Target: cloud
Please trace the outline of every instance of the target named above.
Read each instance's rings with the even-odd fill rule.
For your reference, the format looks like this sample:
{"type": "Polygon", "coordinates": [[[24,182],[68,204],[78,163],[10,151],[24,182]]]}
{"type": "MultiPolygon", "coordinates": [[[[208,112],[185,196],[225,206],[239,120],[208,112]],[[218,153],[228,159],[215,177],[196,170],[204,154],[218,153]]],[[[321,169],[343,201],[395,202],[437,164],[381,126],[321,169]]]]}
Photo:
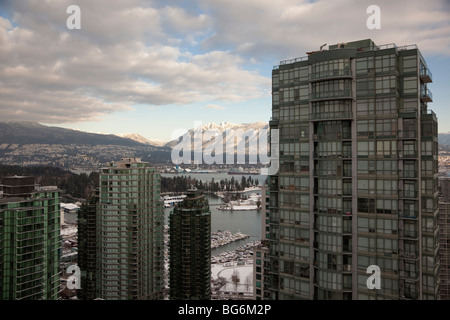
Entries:
{"type": "Polygon", "coordinates": [[[395,43],[399,45],[416,44],[426,53],[450,55],[450,12],[447,0],[433,0],[429,1],[415,0],[401,0],[395,1],[383,0],[375,1],[381,10],[381,30],[369,30],[365,24],[369,15],[365,12],[368,6],[375,3],[371,0],[319,0],[315,1],[281,0],[276,1],[268,0],[218,0],[214,1],[198,0],[204,11],[213,16],[215,24],[214,34],[204,40],[202,44],[206,49],[217,48],[227,48],[244,56],[262,59],[272,57],[281,60],[294,57],[305,56],[307,51],[318,49],[324,43],[332,44],[370,38],[378,44],[395,43]]]}
{"type": "Polygon", "coordinates": [[[222,106],[213,104],[210,104],[205,107],[209,109],[221,110],[225,110],[226,108],[222,106]]]}
{"type": "Polygon", "coordinates": [[[398,45],[417,44],[423,53],[450,55],[450,8],[447,0],[378,1],[382,16],[382,30],[368,30],[366,26],[367,8],[373,2],[368,0],[314,1],[300,0],[204,0],[188,1],[138,0],[120,1],[100,0],[20,1],[4,0],[0,5],[0,49],[0,110],[3,119],[33,120],[58,123],[100,120],[107,114],[131,109],[135,105],[161,106],[178,104],[183,105],[202,102],[209,108],[221,108],[220,103],[240,102],[270,96],[270,67],[281,60],[302,56],[322,45],[371,38],[378,44],[393,43],[398,45]],[[73,3],[81,8],[81,30],[67,30],[66,25],[66,8],[73,3]]]}
{"type": "Polygon", "coordinates": [[[11,20],[0,16],[0,76],[1,86],[0,109],[4,119],[15,118],[58,123],[101,119],[104,114],[130,109],[134,104],[160,105],[173,104],[187,104],[209,100],[226,101],[241,101],[267,95],[271,80],[244,68],[245,61],[235,54],[227,51],[194,52],[184,48],[185,43],[192,43],[196,36],[204,36],[204,30],[212,22],[205,14],[185,10],[180,7],[169,7],[150,1],[145,2],[133,0],[125,2],[116,1],[31,1],[7,2],[4,8],[10,12],[11,20]],[[69,30],[65,27],[68,16],[66,9],[71,3],[81,7],[81,30],[69,30]],[[194,38],[184,40],[187,34],[194,38]]]}

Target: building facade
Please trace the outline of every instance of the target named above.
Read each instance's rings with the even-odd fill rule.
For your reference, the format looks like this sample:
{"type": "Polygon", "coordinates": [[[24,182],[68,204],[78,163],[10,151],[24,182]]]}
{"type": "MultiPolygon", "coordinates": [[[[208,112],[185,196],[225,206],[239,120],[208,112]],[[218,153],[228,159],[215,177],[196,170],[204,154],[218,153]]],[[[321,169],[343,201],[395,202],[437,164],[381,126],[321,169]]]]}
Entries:
{"type": "Polygon", "coordinates": [[[269,201],[270,193],[267,186],[263,186],[261,189],[261,243],[253,248],[253,296],[254,300],[261,300],[271,298],[268,289],[270,281],[269,274],[269,250],[267,242],[269,235],[269,223],[270,219],[269,212],[269,201]]]}
{"type": "Polygon", "coordinates": [[[439,248],[440,270],[440,279],[439,296],[440,300],[450,300],[450,178],[442,178],[444,179],[439,179],[441,195],[439,202],[439,248]]]}
{"type": "Polygon", "coordinates": [[[58,300],[60,295],[60,259],[61,251],[60,222],[60,191],[55,187],[42,187],[36,186],[34,177],[14,176],[16,177],[4,177],[3,182],[4,194],[0,201],[0,300],[58,300]]]}
{"type": "Polygon", "coordinates": [[[97,298],[108,300],[158,300],[163,298],[164,276],[164,248],[163,227],[164,223],[163,206],[160,197],[160,175],[147,163],[138,158],[124,158],[118,162],[112,162],[105,168],[101,169],[99,195],[97,207],[96,232],[96,284],[97,298]]]}
{"type": "Polygon", "coordinates": [[[200,190],[189,190],[186,198],[175,207],[169,218],[169,291],[171,300],[211,300],[211,214],[208,201],[200,190]]]}
{"type": "Polygon", "coordinates": [[[284,61],[272,71],[272,116],[269,128],[279,130],[279,173],[270,177],[270,292],[273,299],[438,299],[438,253],[437,117],[426,105],[433,100],[428,85],[433,79],[417,46],[398,47],[394,44],[378,46],[368,39],[329,46],[328,50],[309,52],[307,57],[284,61]],[[367,270],[373,264],[381,269],[381,289],[369,289],[366,282],[369,276],[367,270]]]}
{"type": "Polygon", "coordinates": [[[81,276],[81,288],[78,292],[78,297],[83,300],[92,300],[99,297],[99,291],[97,285],[97,277],[99,273],[97,266],[97,253],[99,249],[97,241],[97,220],[98,194],[88,199],[80,208],[77,215],[78,233],[78,267],[80,268],[81,276]]]}

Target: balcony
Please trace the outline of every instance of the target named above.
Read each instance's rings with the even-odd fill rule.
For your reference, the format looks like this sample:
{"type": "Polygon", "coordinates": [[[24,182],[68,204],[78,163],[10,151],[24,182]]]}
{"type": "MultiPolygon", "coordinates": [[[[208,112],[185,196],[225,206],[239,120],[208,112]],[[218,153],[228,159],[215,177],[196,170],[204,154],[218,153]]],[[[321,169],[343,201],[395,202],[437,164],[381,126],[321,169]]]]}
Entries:
{"type": "Polygon", "coordinates": [[[417,198],[418,196],[418,192],[414,190],[399,190],[399,198],[417,198]]]}
{"type": "Polygon", "coordinates": [[[310,82],[315,82],[315,81],[332,79],[343,78],[351,78],[352,76],[351,69],[345,69],[339,70],[329,70],[310,74],[309,79],[310,82]]]}
{"type": "Polygon", "coordinates": [[[404,179],[412,179],[417,178],[418,174],[417,171],[405,170],[400,170],[399,173],[399,178],[404,179]]]}
{"type": "Polygon", "coordinates": [[[430,90],[428,89],[422,89],[420,93],[420,98],[422,102],[432,102],[432,94],[430,90]]]}
{"type": "Polygon", "coordinates": [[[401,109],[403,110],[399,110],[398,116],[401,118],[417,118],[418,114],[417,109],[401,109]]]}
{"type": "Polygon", "coordinates": [[[346,90],[325,91],[324,91],[312,93],[310,95],[310,100],[315,101],[322,100],[343,99],[352,99],[352,93],[350,89],[346,90]]]}
{"type": "Polygon", "coordinates": [[[407,260],[417,260],[419,259],[418,252],[416,251],[400,250],[399,254],[400,258],[407,260]]]}
{"type": "Polygon", "coordinates": [[[399,153],[399,158],[404,158],[413,159],[418,157],[418,155],[417,151],[411,150],[413,151],[407,150],[400,150],[399,153]]]}
{"type": "Polygon", "coordinates": [[[399,218],[404,219],[410,219],[417,220],[417,211],[399,211],[399,218]]]}
{"type": "Polygon", "coordinates": [[[399,238],[401,239],[408,240],[413,240],[417,241],[418,239],[418,232],[413,230],[412,231],[404,230],[400,230],[399,234],[399,238]]]}
{"type": "Polygon", "coordinates": [[[311,121],[330,120],[328,119],[337,120],[352,119],[353,115],[351,109],[347,111],[330,112],[314,113],[310,115],[310,119],[311,121]]]}
{"type": "Polygon", "coordinates": [[[398,133],[398,138],[401,139],[413,139],[417,138],[417,132],[414,130],[403,130],[405,131],[399,130],[398,133]]]}
{"type": "Polygon", "coordinates": [[[432,81],[432,74],[428,68],[424,67],[420,69],[420,80],[424,83],[431,83],[432,81]]]}

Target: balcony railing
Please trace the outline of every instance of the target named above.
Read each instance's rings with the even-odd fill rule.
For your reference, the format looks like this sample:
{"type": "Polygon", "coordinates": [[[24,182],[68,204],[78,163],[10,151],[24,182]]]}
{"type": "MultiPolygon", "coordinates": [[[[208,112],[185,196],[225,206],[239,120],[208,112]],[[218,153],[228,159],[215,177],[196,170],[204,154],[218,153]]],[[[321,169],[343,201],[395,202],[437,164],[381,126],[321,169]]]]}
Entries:
{"type": "Polygon", "coordinates": [[[418,194],[418,192],[417,191],[409,190],[399,190],[399,197],[402,198],[417,198],[418,194]]]}
{"type": "Polygon", "coordinates": [[[399,234],[399,238],[401,238],[411,240],[417,240],[418,238],[418,232],[414,230],[411,231],[407,230],[400,230],[399,234]]]}
{"type": "Polygon", "coordinates": [[[323,112],[313,113],[310,115],[310,119],[312,120],[316,120],[335,119],[349,119],[353,118],[353,115],[351,110],[347,111],[329,112],[323,112]]]}
{"type": "Polygon", "coordinates": [[[351,99],[352,97],[352,93],[350,89],[346,89],[348,90],[339,90],[327,91],[323,91],[312,93],[310,95],[310,100],[316,100],[329,99],[338,98],[336,99],[342,98],[346,98],[351,99]]]}
{"type": "Polygon", "coordinates": [[[399,256],[402,258],[410,260],[415,260],[419,258],[418,253],[417,251],[401,250],[400,249],[399,256]]]}
{"type": "Polygon", "coordinates": [[[401,109],[403,110],[399,110],[399,117],[404,118],[416,118],[418,114],[417,109],[401,109]]]}
{"type": "Polygon", "coordinates": [[[399,173],[399,178],[407,178],[405,179],[417,178],[418,174],[417,171],[407,170],[400,170],[399,173]]]}
{"type": "Polygon", "coordinates": [[[432,102],[432,94],[430,90],[428,89],[423,89],[425,90],[421,90],[420,94],[420,98],[422,102],[432,102]]]}
{"type": "Polygon", "coordinates": [[[417,151],[408,151],[402,150],[404,151],[399,151],[399,158],[417,158],[418,156],[418,155],[417,151]]]}
{"type": "Polygon", "coordinates": [[[418,213],[417,211],[399,211],[399,217],[403,219],[417,219],[418,213]]]}
{"type": "Polygon", "coordinates": [[[417,131],[413,130],[399,130],[398,133],[398,138],[403,139],[412,139],[417,138],[417,131]]]}
{"type": "Polygon", "coordinates": [[[329,70],[310,74],[309,79],[310,81],[314,81],[321,80],[329,78],[351,77],[352,77],[352,74],[350,69],[344,69],[338,70],[340,69],[336,70],[329,70]]]}
{"type": "Polygon", "coordinates": [[[432,81],[432,74],[428,68],[424,67],[420,69],[420,79],[425,83],[431,83],[432,81]]]}

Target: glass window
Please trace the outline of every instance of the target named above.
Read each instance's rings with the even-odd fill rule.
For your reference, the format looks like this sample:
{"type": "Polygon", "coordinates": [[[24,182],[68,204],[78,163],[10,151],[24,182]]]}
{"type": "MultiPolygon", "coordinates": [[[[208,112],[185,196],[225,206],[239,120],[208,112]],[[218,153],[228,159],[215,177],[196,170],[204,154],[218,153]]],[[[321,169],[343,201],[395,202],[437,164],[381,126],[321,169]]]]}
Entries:
{"type": "Polygon", "coordinates": [[[374,99],[358,99],[356,109],[357,107],[357,115],[370,115],[374,114],[375,106],[374,99]]]}
{"type": "Polygon", "coordinates": [[[404,56],[403,59],[403,71],[404,73],[413,72],[417,72],[417,56],[415,55],[411,55],[413,56],[404,56]]]}
{"type": "Polygon", "coordinates": [[[363,75],[373,72],[374,65],[373,61],[373,57],[366,57],[362,58],[358,58],[356,61],[356,74],[359,75],[363,75]]]}
{"type": "Polygon", "coordinates": [[[403,80],[403,93],[406,94],[417,94],[418,90],[418,78],[416,77],[405,77],[403,80]]]}
{"type": "Polygon", "coordinates": [[[382,77],[377,77],[375,80],[375,90],[376,94],[392,94],[396,93],[397,88],[396,81],[396,77],[394,76],[384,76],[382,77]]]}
{"type": "Polygon", "coordinates": [[[358,153],[357,152],[358,157],[366,157],[375,155],[375,145],[374,141],[358,141],[357,145],[358,153]]]}

